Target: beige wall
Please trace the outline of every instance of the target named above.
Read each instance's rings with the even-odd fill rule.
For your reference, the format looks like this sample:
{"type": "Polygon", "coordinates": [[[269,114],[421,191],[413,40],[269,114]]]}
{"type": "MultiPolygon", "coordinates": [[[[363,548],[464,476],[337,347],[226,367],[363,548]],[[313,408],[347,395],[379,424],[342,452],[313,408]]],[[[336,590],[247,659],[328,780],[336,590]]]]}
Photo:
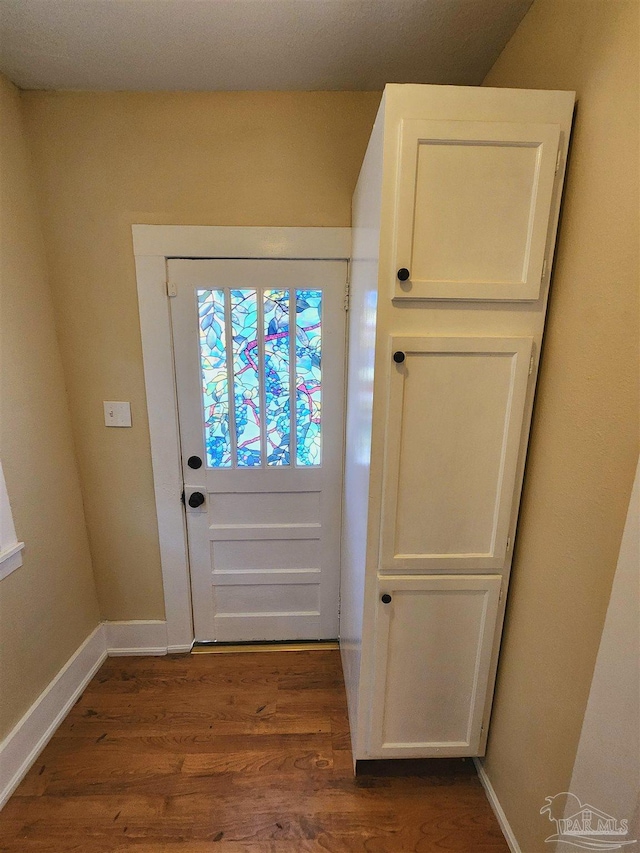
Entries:
{"type": "Polygon", "coordinates": [[[486,768],[524,853],[542,851],[553,826],[538,813],[546,796],[568,790],[619,549],[638,453],[638,165],[638,3],[625,0],[536,0],[484,82],[489,86],[576,89],[578,102],[525,488],[486,768]]]}
{"type": "Polygon", "coordinates": [[[71,433],[67,400],[56,336],[43,245],[21,121],[18,91],[4,77],[0,81],[0,452],[18,538],[26,543],[22,566],[0,582],[0,740],[4,736],[98,623],[98,612],[71,433]]]}
{"type": "Polygon", "coordinates": [[[40,189],[58,329],[72,411],[90,540],[103,618],[112,619],[163,618],[163,604],[130,227],[132,223],[297,226],[349,226],[350,201],[379,100],[379,93],[27,93],[23,95],[24,111],[40,189]],[[133,429],[105,429],[101,404],[104,399],[132,401],[133,429]]]}
{"type": "Polygon", "coordinates": [[[630,823],[629,839],[640,839],[640,531],[640,463],[637,470],[596,664],[569,790],[606,812],[630,823]]]}

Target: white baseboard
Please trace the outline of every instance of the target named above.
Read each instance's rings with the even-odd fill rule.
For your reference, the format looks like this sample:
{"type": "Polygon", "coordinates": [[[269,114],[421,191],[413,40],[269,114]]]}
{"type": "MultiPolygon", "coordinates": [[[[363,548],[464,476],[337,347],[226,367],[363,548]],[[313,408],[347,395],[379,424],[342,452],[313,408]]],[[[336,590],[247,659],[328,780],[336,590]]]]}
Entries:
{"type": "Polygon", "coordinates": [[[62,668],[0,745],[0,809],[5,804],[86,686],[107,657],[104,627],[101,623],[87,638],[62,668]]]}
{"type": "Polygon", "coordinates": [[[168,654],[167,625],[165,621],[157,620],[133,620],[124,622],[109,621],[104,623],[106,635],[106,644],[109,656],[148,655],[158,656],[168,654]]]}
{"type": "MultiPolygon", "coordinates": [[[[67,662],[11,731],[0,744],[0,810],[24,777],[88,683],[108,656],[131,655],[166,655],[168,650],[167,643],[167,626],[165,621],[148,620],[123,622],[104,622],[98,625],[67,662]]],[[[190,645],[170,650],[189,652],[190,645]]]]}
{"type": "Polygon", "coordinates": [[[491,807],[495,814],[511,853],[522,853],[521,849],[499,801],[496,793],[485,771],[481,760],[477,758],[473,758],[480,781],[484,788],[491,807]]]}

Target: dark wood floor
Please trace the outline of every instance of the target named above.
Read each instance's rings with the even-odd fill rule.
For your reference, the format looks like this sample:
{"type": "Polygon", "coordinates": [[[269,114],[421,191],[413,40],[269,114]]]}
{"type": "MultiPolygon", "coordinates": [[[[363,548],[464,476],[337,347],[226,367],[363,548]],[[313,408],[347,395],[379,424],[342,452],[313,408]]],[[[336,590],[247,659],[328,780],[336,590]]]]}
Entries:
{"type": "Polygon", "coordinates": [[[401,778],[378,775],[353,777],[343,683],[337,650],[110,659],[105,663],[0,815],[0,851],[12,853],[81,851],[85,853],[206,853],[314,853],[318,851],[384,853],[454,851],[468,853],[506,853],[507,847],[470,761],[434,773],[401,778]]]}

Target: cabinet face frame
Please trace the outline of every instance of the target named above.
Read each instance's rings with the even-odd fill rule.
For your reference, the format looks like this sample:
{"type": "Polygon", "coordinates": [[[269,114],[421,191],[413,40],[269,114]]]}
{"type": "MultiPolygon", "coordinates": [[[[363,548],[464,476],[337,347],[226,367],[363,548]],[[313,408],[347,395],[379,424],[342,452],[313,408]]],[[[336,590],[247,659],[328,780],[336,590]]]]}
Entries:
{"type": "MultiPolygon", "coordinates": [[[[462,757],[479,754],[483,720],[502,579],[499,575],[435,576],[420,577],[380,576],[378,582],[378,598],[375,634],[375,662],[368,748],[371,758],[392,758],[438,756],[462,757]],[[482,608],[479,621],[472,681],[467,710],[467,721],[465,737],[455,740],[439,740],[429,737],[429,719],[425,720],[424,739],[387,741],[385,734],[389,711],[388,695],[390,690],[394,697],[407,696],[416,685],[401,686],[404,677],[398,660],[392,677],[396,680],[395,689],[388,684],[394,664],[393,645],[394,631],[403,631],[404,624],[394,611],[403,595],[428,595],[433,593],[455,596],[468,594],[482,596],[482,608]],[[381,596],[386,593],[392,596],[389,604],[382,603],[381,596]]],[[[420,666],[420,674],[429,672],[429,661],[420,666]]],[[[407,708],[407,712],[414,719],[418,709],[407,708]]],[[[441,719],[434,721],[434,727],[443,726],[441,719]]],[[[431,626],[425,621],[424,631],[428,632],[431,626]]],[[[448,630],[456,631],[455,624],[450,624],[448,630]]],[[[441,654],[448,654],[444,646],[441,654]]],[[[442,674],[437,681],[442,685],[442,674]]]]}
{"type": "MultiPolygon", "coordinates": [[[[393,295],[397,299],[413,299],[511,301],[532,301],[539,299],[543,278],[549,271],[545,266],[547,234],[552,208],[554,184],[559,158],[560,125],[553,124],[464,121],[439,121],[403,119],[401,123],[395,220],[394,272],[405,267],[412,274],[404,283],[396,278],[393,295]],[[418,278],[413,273],[416,238],[415,213],[418,180],[420,146],[431,145],[435,146],[536,149],[535,166],[528,202],[528,220],[522,256],[522,276],[511,280],[453,279],[449,280],[418,278]]],[[[487,246],[487,256],[492,248],[487,246]]]]}
{"type": "Polygon", "coordinates": [[[519,455],[533,346],[533,337],[390,337],[389,361],[390,369],[381,516],[380,571],[410,573],[504,571],[508,558],[507,544],[513,502],[516,491],[519,455]],[[497,354],[511,357],[511,377],[500,457],[497,488],[492,519],[491,546],[487,552],[473,553],[397,553],[398,522],[401,462],[406,388],[412,357],[429,355],[470,354],[491,357],[497,354]],[[393,362],[392,354],[398,351],[404,353],[405,359],[400,365],[393,362]]]}

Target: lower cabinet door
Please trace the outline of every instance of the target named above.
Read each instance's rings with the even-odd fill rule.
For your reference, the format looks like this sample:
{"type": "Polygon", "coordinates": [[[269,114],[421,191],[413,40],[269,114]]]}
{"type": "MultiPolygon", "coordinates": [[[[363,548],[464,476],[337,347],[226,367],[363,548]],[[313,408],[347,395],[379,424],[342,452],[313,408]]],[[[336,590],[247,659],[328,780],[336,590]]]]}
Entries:
{"type": "Polygon", "coordinates": [[[473,756],[478,754],[501,585],[500,575],[381,577],[379,581],[378,608],[376,621],[375,666],[369,742],[371,757],[473,756]]]}

